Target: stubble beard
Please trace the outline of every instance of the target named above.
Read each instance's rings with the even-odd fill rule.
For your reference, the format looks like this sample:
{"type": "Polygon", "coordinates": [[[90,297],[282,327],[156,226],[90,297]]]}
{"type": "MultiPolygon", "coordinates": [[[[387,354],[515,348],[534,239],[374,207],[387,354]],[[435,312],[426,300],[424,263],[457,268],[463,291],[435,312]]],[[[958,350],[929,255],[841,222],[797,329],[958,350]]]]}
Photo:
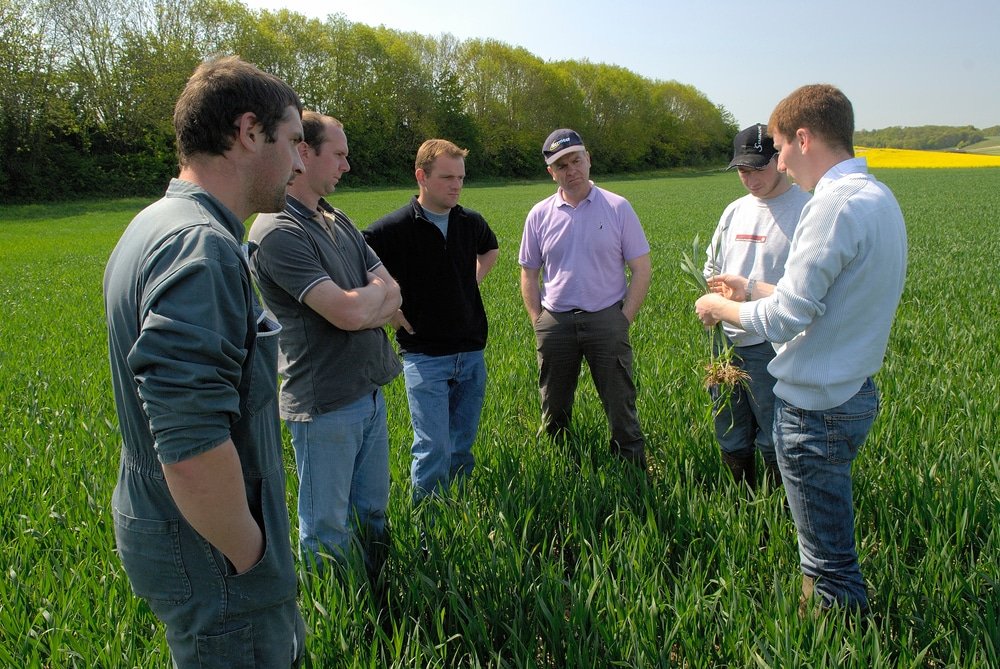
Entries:
{"type": "Polygon", "coordinates": [[[260,180],[256,181],[253,191],[250,195],[252,200],[253,206],[252,211],[260,213],[277,213],[284,209],[286,198],[286,191],[289,179],[284,182],[279,185],[267,184],[260,180]]]}

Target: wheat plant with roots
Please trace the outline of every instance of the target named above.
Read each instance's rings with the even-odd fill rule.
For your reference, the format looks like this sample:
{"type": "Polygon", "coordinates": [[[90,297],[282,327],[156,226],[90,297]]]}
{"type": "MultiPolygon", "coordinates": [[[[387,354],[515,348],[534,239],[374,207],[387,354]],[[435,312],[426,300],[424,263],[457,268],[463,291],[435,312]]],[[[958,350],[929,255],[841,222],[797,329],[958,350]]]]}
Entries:
{"type": "MultiPolygon", "coordinates": [[[[718,386],[724,406],[736,385],[740,383],[747,384],[750,378],[744,370],[733,364],[734,347],[725,335],[721,321],[707,330],[708,361],[704,366],[705,375],[702,381],[706,389],[718,386]]],[[[687,281],[700,295],[710,293],[707,281],[702,270],[694,260],[701,252],[699,236],[695,236],[692,246],[692,254],[683,252],[680,266],[687,281]]]]}

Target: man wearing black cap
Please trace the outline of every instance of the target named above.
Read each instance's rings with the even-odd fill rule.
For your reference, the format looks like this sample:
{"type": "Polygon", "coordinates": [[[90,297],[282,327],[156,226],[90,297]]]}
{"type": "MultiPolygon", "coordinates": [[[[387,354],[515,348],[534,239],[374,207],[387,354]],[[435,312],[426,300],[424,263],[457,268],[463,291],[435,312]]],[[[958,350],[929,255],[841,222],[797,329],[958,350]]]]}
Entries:
{"type": "Polygon", "coordinates": [[[536,334],[543,426],[550,437],[562,436],[569,427],[581,362],[586,359],[610,424],[612,453],[644,469],[646,465],[644,439],[637,415],[629,329],[647,294],[651,279],[650,249],[638,218],[628,200],[594,185],[589,179],[590,157],[578,132],[560,128],[549,135],[542,148],[547,170],[559,187],[556,193],[535,205],[526,218],[519,255],[522,298],[536,334]]]}
{"type": "MultiPolygon", "coordinates": [[[[722,274],[732,274],[749,278],[751,285],[759,281],[773,285],[782,276],[792,237],[802,210],[810,196],[778,171],[774,145],[764,124],[755,124],[743,130],[735,137],[733,158],[727,169],[736,169],[748,194],[731,203],[723,212],[708,249],[704,272],[706,277],[722,274]]],[[[750,376],[747,384],[736,384],[726,401],[717,385],[709,389],[717,405],[714,413],[715,429],[723,460],[737,483],[745,483],[752,491],[756,486],[756,450],[760,451],[768,474],[780,485],[781,480],[776,461],[771,433],[773,414],[775,380],[766,369],[775,354],[773,346],[763,338],[728,324],[724,324],[725,335],[735,348],[733,362],[750,376]]]]}

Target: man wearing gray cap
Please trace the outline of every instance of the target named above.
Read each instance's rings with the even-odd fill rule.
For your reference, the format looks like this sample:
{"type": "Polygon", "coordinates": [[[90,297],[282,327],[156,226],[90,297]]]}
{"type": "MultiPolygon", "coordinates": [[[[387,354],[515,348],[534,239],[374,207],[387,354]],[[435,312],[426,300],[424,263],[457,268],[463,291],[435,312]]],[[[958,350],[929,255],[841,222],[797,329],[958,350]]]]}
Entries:
{"type": "Polygon", "coordinates": [[[562,437],[568,431],[581,363],[585,357],[610,425],[611,452],[645,470],[645,444],[636,409],[636,390],[632,376],[632,351],[628,331],[644,300],[651,282],[650,248],[636,214],[627,199],[596,186],[589,178],[591,159],[578,132],[560,128],[551,133],[541,148],[549,173],[559,187],[556,193],[535,205],[527,215],[519,253],[522,298],[536,334],[543,427],[551,437],[562,437]]]}
{"type": "MultiPolygon", "coordinates": [[[[708,249],[704,272],[706,278],[722,274],[732,274],[749,278],[748,295],[756,281],[775,284],[783,273],[793,234],[803,207],[810,196],[778,171],[775,148],[764,124],[754,124],[735,135],[733,157],[727,169],[737,169],[742,183],[748,193],[730,204],[723,212],[708,249]]],[[[738,484],[744,484],[752,491],[756,486],[756,450],[760,451],[768,475],[779,485],[781,480],[776,461],[771,433],[773,416],[775,378],[766,369],[775,354],[773,346],[762,337],[748,333],[736,326],[724,324],[725,335],[734,348],[733,364],[745,371],[750,377],[746,384],[737,384],[726,398],[717,386],[710,387],[710,392],[716,404],[714,412],[715,431],[723,460],[738,484]]]]}

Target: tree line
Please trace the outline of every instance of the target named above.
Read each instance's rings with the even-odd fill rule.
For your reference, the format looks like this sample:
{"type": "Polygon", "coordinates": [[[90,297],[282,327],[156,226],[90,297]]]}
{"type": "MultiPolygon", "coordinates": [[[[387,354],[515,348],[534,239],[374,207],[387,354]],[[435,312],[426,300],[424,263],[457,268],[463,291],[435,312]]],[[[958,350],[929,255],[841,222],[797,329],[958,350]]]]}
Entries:
{"type": "Polygon", "coordinates": [[[925,125],[927,126],[905,127],[894,126],[876,130],[866,130],[856,131],[854,137],[854,145],[872,148],[889,148],[919,150],[931,150],[962,149],[967,146],[980,142],[989,137],[1000,135],[1000,125],[980,130],[972,126],[951,127],[947,126],[925,125]]]}
{"type": "Polygon", "coordinates": [[[448,34],[432,37],[350,22],[338,14],[319,21],[287,10],[255,12],[234,0],[0,0],[0,197],[7,199],[58,199],[91,195],[114,196],[155,194],[176,171],[172,118],[173,104],[197,63],[214,54],[235,54],[284,79],[297,90],[306,106],[342,119],[349,133],[353,185],[410,183],[415,150],[426,137],[445,137],[471,150],[466,164],[471,179],[535,177],[542,173],[540,144],[551,129],[566,126],[580,130],[592,154],[596,174],[724,163],[737,127],[733,116],[692,86],[673,81],[650,80],[618,66],[579,61],[545,62],[524,49],[487,39],[459,40],[448,34]]]}

